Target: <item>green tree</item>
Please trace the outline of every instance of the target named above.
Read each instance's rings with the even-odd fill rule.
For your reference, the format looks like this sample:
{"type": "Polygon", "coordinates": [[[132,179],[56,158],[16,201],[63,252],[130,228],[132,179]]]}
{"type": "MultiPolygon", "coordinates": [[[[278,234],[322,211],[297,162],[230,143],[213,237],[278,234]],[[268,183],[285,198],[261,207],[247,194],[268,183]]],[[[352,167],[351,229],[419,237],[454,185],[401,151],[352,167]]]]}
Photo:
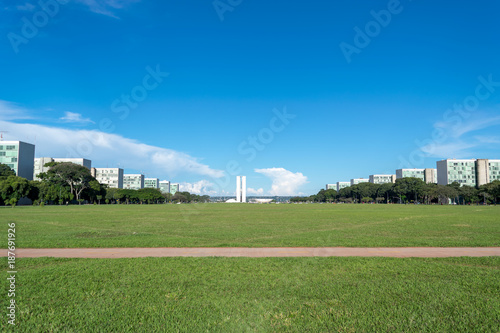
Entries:
{"type": "Polygon", "coordinates": [[[28,180],[24,178],[10,175],[5,179],[0,182],[0,194],[3,202],[14,206],[20,199],[28,196],[31,190],[31,186],[28,180]]]}
{"type": "Polygon", "coordinates": [[[8,165],[0,163],[0,181],[3,180],[4,180],[11,176],[16,176],[16,174],[8,165]]]}
{"type": "MultiPolygon", "coordinates": [[[[90,182],[96,179],[90,175],[90,170],[83,166],[76,164],[68,162],[61,163],[53,163],[48,172],[42,175],[42,178],[49,181],[58,182],[62,182],[70,186],[70,193],[76,197],[76,200],[80,201],[80,196],[83,191],[84,190],[90,187],[90,182]]],[[[50,167],[51,163],[48,163],[46,165],[50,167]]]]}

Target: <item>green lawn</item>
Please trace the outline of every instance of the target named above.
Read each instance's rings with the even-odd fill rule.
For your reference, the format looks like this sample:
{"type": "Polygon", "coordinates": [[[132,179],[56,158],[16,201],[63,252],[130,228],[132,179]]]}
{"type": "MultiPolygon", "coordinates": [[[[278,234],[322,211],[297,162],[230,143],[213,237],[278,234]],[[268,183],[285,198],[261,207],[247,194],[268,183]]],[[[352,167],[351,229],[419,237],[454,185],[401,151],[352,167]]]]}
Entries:
{"type": "Polygon", "coordinates": [[[332,246],[362,247],[435,246],[449,247],[456,246],[500,246],[500,206],[435,206],[413,205],[387,205],[279,204],[260,205],[244,204],[185,204],[181,205],[113,205],[61,206],[0,208],[1,225],[0,230],[5,235],[8,222],[16,222],[17,247],[162,247],[227,247],[332,246]]]}
{"type": "MultiPolygon", "coordinates": [[[[439,258],[433,259],[411,258],[157,258],[123,259],[57,259],[51,258],[17,259],[17,332],[364,332],[498,332],[500,328],[500,258],[439,258]]],[[[8,326],[6,318],[2,314],[1,329],[6,332],[8,326]]],[[[6,310],[7,302],[6,297],[2,297],[1,306],[6,310]]],[[[1,258],[2,267],[6,267],[6,258],[1,258]]],[[[2,294],[6,295],[6,282],[2,294]]]]}

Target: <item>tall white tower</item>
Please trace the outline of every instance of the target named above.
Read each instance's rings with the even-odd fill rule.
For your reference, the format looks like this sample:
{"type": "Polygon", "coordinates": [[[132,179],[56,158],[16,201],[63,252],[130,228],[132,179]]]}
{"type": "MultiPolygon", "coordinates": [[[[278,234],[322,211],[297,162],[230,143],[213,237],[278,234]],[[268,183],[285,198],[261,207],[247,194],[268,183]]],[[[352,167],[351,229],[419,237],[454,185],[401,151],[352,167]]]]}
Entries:
{"type": "Polygon", "coordinates": [[[246,193],[247,195],[246,188],[246,176],[242,176],[242,198],[241,202],[246,203],[246,193]]]}
{"type": "Polygon", "coordinates": [[[239,202],[246,202],[246,176],[237,176],[236,179],[236,201],[239,202]]]}
{"type": "Polygon", "coordinates": [[[241,178],[242,177],[238,176],[236,178],[236,200],[237,202],[241,202],[241,178]]]}

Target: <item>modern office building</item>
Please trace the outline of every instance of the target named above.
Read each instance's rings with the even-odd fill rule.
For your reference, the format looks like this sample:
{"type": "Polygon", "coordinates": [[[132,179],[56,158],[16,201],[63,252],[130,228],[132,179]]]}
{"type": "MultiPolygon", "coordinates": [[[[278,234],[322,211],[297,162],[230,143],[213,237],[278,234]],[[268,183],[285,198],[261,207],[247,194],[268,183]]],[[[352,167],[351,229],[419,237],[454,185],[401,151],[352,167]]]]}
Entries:
{"type": "Polygon", "coordinates": [[[171,183],[170,186],[170,192],[173,196],[174,195],[178,192],[180,191],[180,184],[178,183],[171,183]]]}
{"type": "Polygon", "coordinates": [[[246,176],[237,176],[236,179],[236,202],[246,202],[246,176]]]}
{"type": "Polygon", "coordinates": [[[157,178],[145,178],[144,183],[144,188],[152,188],[159,189],[159,179],[157,178]]]}
{"type": "Polygon", "coordinates": [[[425,181],[425,176],[424,169],[418,169],[414,168],[416,169],[397,169],[396,172],[396,179],[406,178],[409,177],[418,178],[422,180],[423,181],[425,181]]]}
{"type": "Polygon", "coordinates": [[[438,184],[443,185],[447,185],[455,182],[462,184],[460,185],[476,186],[476,159],[447,159],[445,160],[437,161],[437,170],[438,184]]]}
{"type": "Polygon", "coordinates": [[[355,185],[361,183],[369,182],[369,179],[359,178],[357,179],[351,179],[350,184],[352,185],[350,186],[355,185]]]}
{"type": "Polygon", "coordinates": [[[124,174],[123,179],[123,188],[125,189],[129,189],[138,190],[144,188],[144,184],[145,180],[144,175],[140,174],[124,174]]]}
{"type": "Polygon", "coordinates": [[[326,185],[325,189],[328,190],[332,189],[337,190],[337,185],[335,184],[326,184],[326,185]]]}
{"type": "Polygon", "coordinates": [[[91,161],[83,158],[58,158],[44,157],[39,158],[34,158],[34,170],[33,179],[38,180],[38,175],[43,172],[47,172],[49,169],[49,167],[45,167],[45,164],[52,162],[60,162],[58,163],[68,162],[80,165],[85,167],[91,171],[91,161]]]}
{"type": "Polygon", "coordinates": [[[445,185],[457,182],[462,185],[475,186],[480,186],[491,182],[495,180],[500,180],[500,160],[496,159],[445,159],[447,160],[437,161],[437,170],[438,184],[445,185]]]}
{"type": "Polygon", "coordinates": [[[352,186],[350,182],[338,182],[336,183],[337,191],[338,193],[341,189],[352,186]]]}
{"type": "Polygon", "coordinates": [[[100,184],[106,185],[110,188],[123,188],[123,175],[124,177],[123,169],[119,168],[91,168],[91,173],[96,179],[100,184]]]}
{"type": "Polygon", "coordinates": [[[170,193],[170,181],[163,180],[165,181],[159,181],[159,188],[162,193],[170,193]]]}
{"type": "Polygon", "coordinates": [[[427,183],[437,183],[437,169],[428,168],[424,169],[420,169],[414,168],[416,169],[397,169],[396,172],[396,179],[404,178],[409,177],[417,178],[427,183]]]}
{"type": "Polygon", "coordinates": [[[378,174],[380,175],[370,175],[369,178],[369,182],[375,184],[394,183],[396,178],[396,175],[378,174]]]}
{"type": "Polygon", "coordinates": [[[0,163],[5,164],[11,168],[15,172],[17,176],[25,178],[29,180],[33,180],[35,146],[31,144],[20,141],[0,141],[0,163]]]}

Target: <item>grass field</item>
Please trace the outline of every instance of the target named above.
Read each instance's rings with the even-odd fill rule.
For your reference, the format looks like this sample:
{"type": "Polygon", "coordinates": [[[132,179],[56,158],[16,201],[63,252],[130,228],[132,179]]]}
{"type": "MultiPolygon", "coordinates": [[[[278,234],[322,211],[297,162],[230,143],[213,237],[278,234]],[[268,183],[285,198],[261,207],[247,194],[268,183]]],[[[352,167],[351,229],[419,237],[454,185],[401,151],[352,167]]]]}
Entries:
{"type": "MultiPolygon", "coordinates": [[[[500,257],[480,258],[399,259],[395,258],[152,258],[130,259],[56,259],[52,258],[18,259],[17,299],[17,332],[368,332],[499,332],[500,325],[500,257]]],[[[2,331],[7,331],[7,324],[5,318],[1,322],[2,331]]],[[[6,300],[2,296],[1,307],[6,308],[6,300]]],[[[6,264],[6,258],[1,258],[2,266],[6,264]]]]}
{"type": "Polygon", "coordinates": [[[448,247],[457,246],[500,246],[500,206],[434,206],[412,205],[344,205],[322,204],[306,205],[196,204],[186,205],[113,205],[61,206],[0,208],[1,223],[0,230],[6,235],[8,222],[16,222],[17,246],[26,248],[61,247],[258,247],[301,246],[321,247],[328,246],[367,247],[432,246],[448,247]]]}

